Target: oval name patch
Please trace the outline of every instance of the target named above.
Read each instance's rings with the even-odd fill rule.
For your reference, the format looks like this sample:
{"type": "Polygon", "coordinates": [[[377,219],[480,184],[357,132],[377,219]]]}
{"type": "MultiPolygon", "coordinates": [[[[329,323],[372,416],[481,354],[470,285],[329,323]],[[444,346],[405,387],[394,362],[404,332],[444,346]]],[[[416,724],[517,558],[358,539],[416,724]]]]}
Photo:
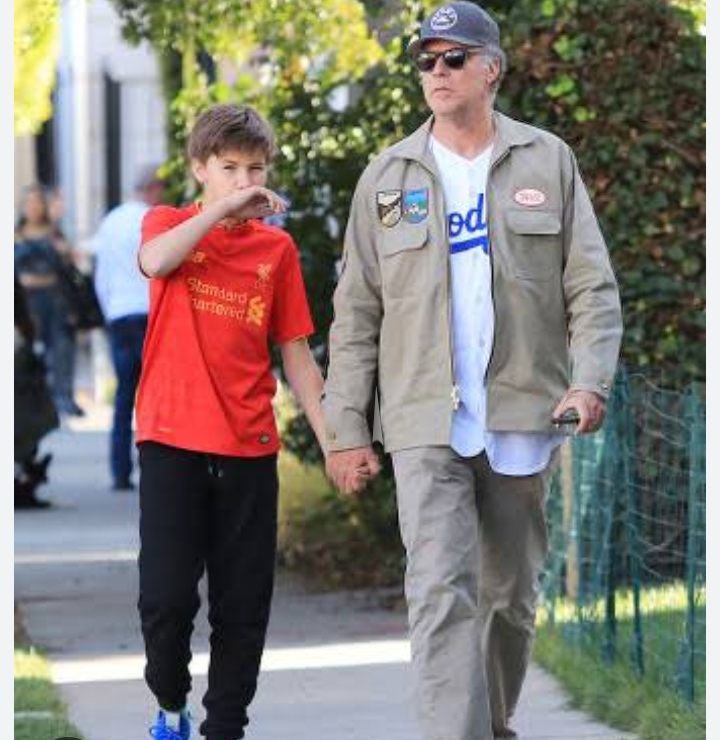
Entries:
{"type": "Polygon", "coordinates": [[[546,200],[546,196],[542,191],[535,189],[530,188],[526,189],[522,189],[515,192],[514,197],[515,202],[522,206],[535,207],[544,204],[546,200]]]}

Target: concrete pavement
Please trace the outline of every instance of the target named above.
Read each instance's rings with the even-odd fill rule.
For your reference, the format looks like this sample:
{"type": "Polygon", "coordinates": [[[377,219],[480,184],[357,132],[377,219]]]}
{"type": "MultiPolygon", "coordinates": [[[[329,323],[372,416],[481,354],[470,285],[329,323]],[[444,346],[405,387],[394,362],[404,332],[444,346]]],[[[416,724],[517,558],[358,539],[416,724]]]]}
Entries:
{"type": "MultiPolygon", "coordinates": [[[[49,482],[40,491],[56,505],[45,511],[15,511],[15,591],[30,638],[47,650],[54,674],[73,721],[86,740],[133,740],[145,737],[156,708],[142,680],[143,654],[136,612],[137,494],[110,492],[106,464],[108,408],[96,405],[89,416],[47,436],[42,447],[54,453],[49,482]]],[[[251,708],[247,740],[420,740],[410,693],[409,650],[404,612],[383,609],[375,593],[312,593],[292,573],[280,572],[257,696],[251,708]]],[[[532,666],[515,722],[523,740],[624,740],[628,735],[604,726],[566,707],[566,698],[552,677],[532,666]]],[[[193,691],[190,707],[198,721],[203,717],[201,699],[205,686],[208,629],[204,609],[198,617],[193,642],[193,691]]]]}

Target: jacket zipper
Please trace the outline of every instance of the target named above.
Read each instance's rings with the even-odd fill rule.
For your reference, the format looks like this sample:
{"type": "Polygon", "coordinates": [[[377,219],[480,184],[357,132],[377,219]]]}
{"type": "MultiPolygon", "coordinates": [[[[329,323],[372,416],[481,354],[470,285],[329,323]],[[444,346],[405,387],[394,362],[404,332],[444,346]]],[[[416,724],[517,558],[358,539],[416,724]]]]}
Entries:
{"type": "MultiPolygon", "coordinates": [[[[493,335],[490,355],[485,369],[484,378],[485,385],[487,388],[487,380],[494,354],[496,341],[496,313],[494,279],[495,276],[493,240],[491,237],[491,221],[489,211],[487,215],[488,227],[488,251],[490,260],[491,274],[491,300],[493,308],[493,335]]],[[[488,173],[486,192],[489,191],[490,176],[492,172],[509,154],[510,149],[506,149],[496,161],[492,164],[488,173]]]]}
{"type": "Polygon", "coordinates": [[[418,160],[414,160],[419,164],[425,168],[431,176],[436,190],[438,192],[442,215],[442,232],[445,236],[445,242],[448,247],[446,258],[447,311],[449,357],[451,384],[450,398],[453,412],[459,409],[461,400],[460,391],[460,386],[456,383],[455,378],[454,346],[453,342],[452,325],[451,276],[451,269],[447,220],[445,214],[444,193],[434,170],[425,163],[418,160]]]}
{"type": "Polygon", "coordinates": [[[451,293],[452,287],[451,256],[449,246],[449,239],[447,219],[445,214],[444,195],[442,192],[442,187],[440,184],[440,194],[441,207],[443,215],[443,232],[445,236],[445,242],[448,247],[446,258],[447,310],[448,334],[449,355],[451,382],[451,393],[450,395],[453,412],[458,411],[461,401],[460,387],[457,383],[455,377],[454,345],[453,341],[452,320],[452,297],[451,293]]]}

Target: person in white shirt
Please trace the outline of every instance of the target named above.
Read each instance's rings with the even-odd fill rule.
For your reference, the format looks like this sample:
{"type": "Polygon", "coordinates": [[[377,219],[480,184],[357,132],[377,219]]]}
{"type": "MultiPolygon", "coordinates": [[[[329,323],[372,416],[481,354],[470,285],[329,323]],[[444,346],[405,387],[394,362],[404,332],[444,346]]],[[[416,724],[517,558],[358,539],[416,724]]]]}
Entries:
{"type": "Polygon", "coordinates": [[[97,294],[105,318],[114,369],[117,380],[110,445],[110,470],[112,478],[112,489],[117,491],[132,490],[133,456],[132,452],[133,434],[132,426],[136,390],[140,374],[143,345],[147,323],[149,303],[148,283],[138,268],[137,257],[140,244],[142,220],[148,209],[162,201],[165,183],[158,174],[156,164],[141,167],[135,181],[135,192],[132,198],[109,211],[102,220],[93,238],[95,258],[94,281],[97,294]]]}

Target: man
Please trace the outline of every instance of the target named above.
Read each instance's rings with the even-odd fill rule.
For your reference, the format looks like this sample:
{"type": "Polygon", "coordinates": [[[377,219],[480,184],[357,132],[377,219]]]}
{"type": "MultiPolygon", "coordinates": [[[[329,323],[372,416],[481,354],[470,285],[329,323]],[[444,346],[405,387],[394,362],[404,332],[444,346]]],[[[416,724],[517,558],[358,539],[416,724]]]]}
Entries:
{"type": "Polygon", "coordinates": [[[147,282],[138,269],[137,258],[140,243],[142,219],[149,208],[162,202],[165,185],[157,172],[157,165],[149,165],[141,168],[136,178],[134,196],[126,202],[113,209],[103,218],[93,239],[95,255],[95,288],[106,321],[112,360],[117,381],[110,445],[110,464],[113,491],[133,490],[133,435],[132,426],[136,391],[139,379],[143,345],[147,323],[149,300],[147,282]]]}
{"type": "Polygon", "coordinates": [[[538,579],[548,547],[543,503],[563,435],[551,421],[573,407],[578,413],[577,433],[594,432],[600,427],[617,362],[622,331],[619,296],[607,250],[572,151],[555,136],[495,112],[494,99],[505,68],[497,24],[484,10],[470,2],[449,2],[430,14],[408,50],[416,64],[431,117],[419,130],[374,158],[360,178],[350,214],[330,336],[330,359],[323,400],[328,439],[327,472],[341,490],[352,493],[364,485],[356,470],[378,470],[366,414],[377,393],[376,424],[394,466],[401,533],[407,554],[406,593],[419,714],[426,740],[487,740],[517,737],[509,725],[519,697],[532,646],[538,579]]]}

